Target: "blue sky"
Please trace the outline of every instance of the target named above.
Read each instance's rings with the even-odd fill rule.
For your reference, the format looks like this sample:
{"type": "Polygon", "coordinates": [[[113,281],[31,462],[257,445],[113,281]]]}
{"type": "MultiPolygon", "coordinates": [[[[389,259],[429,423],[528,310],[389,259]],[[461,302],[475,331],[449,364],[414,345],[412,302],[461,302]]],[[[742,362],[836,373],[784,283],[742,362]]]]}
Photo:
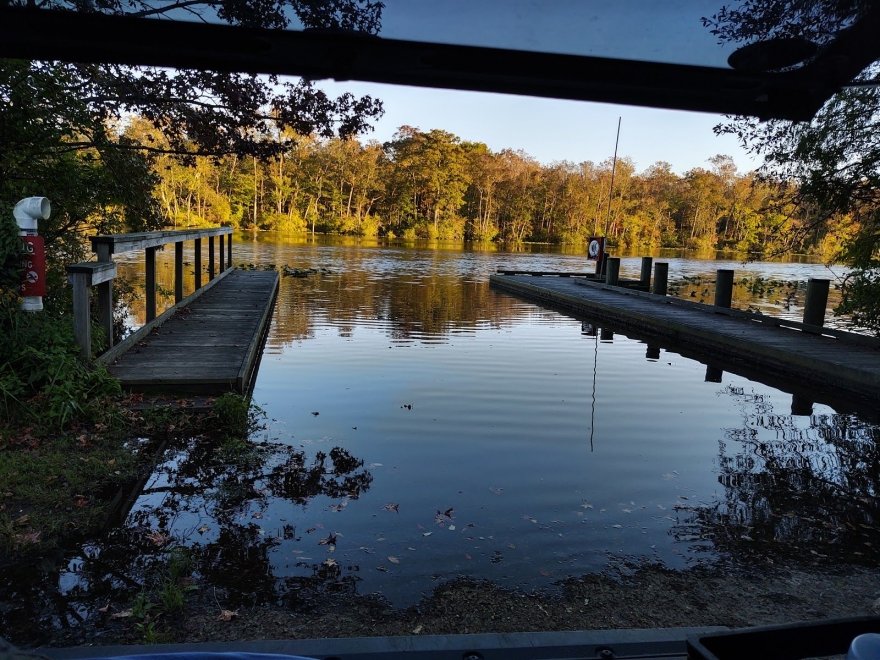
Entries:
{"type": "Polygon", "coordinates": [[[640,172],[659,160],[666,160],[678,174],[695,167],[708,167],[707,160],[717,154],[730,155],[742,172],[755,169],[761,161],[749,155],[730,136],[716,137],[711,129],[724,119],[719,115],[486,93],[431,89],[357,82],[340,82],[322,81],[316,84],[328,92],[336,94],[348,91],[358,95],[369,94],[384,100],[385,115],[364,139],[389,140],[399,126],[406,124],[425,130],[436,128],[450,131],[465,140],[485,142],[494,152],[506,148],[521,149],[544,164],[560,160],[600,162],[612,156],[618,117],[622,117],[619,156],[631,157],[640,172]]]}

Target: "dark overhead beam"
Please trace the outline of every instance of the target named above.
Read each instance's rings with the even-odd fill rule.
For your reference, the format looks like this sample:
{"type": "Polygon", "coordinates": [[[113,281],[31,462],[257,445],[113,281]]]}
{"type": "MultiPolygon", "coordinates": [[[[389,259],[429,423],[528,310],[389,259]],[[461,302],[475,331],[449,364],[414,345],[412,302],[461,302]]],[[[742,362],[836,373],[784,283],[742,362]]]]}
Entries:
{"type": "Polygon", "coordinates": [[[809,119],[831,94],[877,56],[878,42],[867,28],[855,36],[858,48],[854,53],[839,47],[831,60],[823,56],[802,70],[780,73],[745,73],[727,69],[407,41],[340,32],[262,30],[223,25],[69,12],[0,8],[0,57],[128,64],[294,75],[315,79],[328,78],[525,95],[797,120],[809,119]]]}

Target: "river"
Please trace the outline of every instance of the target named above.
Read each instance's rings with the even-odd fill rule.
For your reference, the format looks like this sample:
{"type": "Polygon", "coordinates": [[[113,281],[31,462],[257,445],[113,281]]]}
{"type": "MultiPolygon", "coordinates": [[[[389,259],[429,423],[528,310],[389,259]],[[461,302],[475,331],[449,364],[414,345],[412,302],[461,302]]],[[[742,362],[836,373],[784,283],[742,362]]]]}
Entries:
{"type": "MultiPolygon", "coordinates": [[[[322,591],[376,594],[395,605],[411,605],[442,582],[461,576],[490,580],[509,589],[550,589],[562,578],[647,562],[678,569],[754,553],[780,558],[806,551],[858,561],[873,556],[878,424],[875,413],[814,400],[794,383],[736,373],[738,369],[676,347],[654,346],[585,318],[574,318],[490,289],[487,277],[498,268],[581,271],[592,267],[583,256],[536,245],[517,252],[444,246],[403,246],[329,238],[289,242],[266,234],[236,238],[233,261],[244,266],[315,268],[309,278],[284,277],[252,397],[266,415],[253,440],[260,452],[217,462],[196,442],[166,452],[119,532],[71,554],[58,584],[87,601],[83,568],[100,556],[118,556],[113,543],[159,531],[198,556],[199,575],[232,605],[281,602],[322,591]]],[[[839,276],[820,264],[705,260],[666,255],[679,296],[710,300],[714,268],[736,269],[734,305],[797,318],[807,278],[839,276]]],[[[639,259],[624,258],[622,274],[638,277],[639,259]]],[[[171,264],[162,262],[159,275],[168,278],[171,264]]],[[[139,271],[133,261],[122,270],[139,271]]]]}

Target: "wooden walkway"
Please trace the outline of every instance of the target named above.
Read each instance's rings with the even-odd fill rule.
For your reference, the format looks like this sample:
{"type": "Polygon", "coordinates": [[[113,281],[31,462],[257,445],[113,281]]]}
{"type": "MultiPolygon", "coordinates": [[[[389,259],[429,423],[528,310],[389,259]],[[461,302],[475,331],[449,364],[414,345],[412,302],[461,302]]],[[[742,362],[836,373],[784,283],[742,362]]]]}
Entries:
{"type": "Polygon", "coordinates": [[[123,388],[134,391],[169,391],[215,393],[231,391],[246,392],[252,384],[278,289],[279,273],[272,271],[249,271],[231,270],[179,306],[157,319],[157,323],[138,336],[131,337],[114,349],[108,364],[109,372],[121,381],[123,388]]]}
{"type": "Polygon", "coordinates": [[[717,313],[716,308],[588,282],[583,279],[518,275],[492,275],[489,280],[493,286],[527,299],[614,324],[622,330],[631,329],[641,336],[668,341],[766,371],[776,377],[788,377],[820,389],[832,389],[876,406],[880,399],[880,341],[854,334],[833,331],[834,337],[807,332],[763,322],[748,313],[729,310],[717,313]]]}

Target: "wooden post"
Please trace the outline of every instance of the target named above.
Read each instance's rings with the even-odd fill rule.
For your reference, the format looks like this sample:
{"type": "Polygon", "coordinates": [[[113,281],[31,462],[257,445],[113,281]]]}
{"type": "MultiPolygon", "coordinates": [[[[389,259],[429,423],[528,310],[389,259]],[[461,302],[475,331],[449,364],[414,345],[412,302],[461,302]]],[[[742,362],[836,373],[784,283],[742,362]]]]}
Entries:
{"type": "Polygon", "coordinates": [[[705,375],[704,382],[722,383],[723,369],[709,365],[707,365],[705,375]]]}
{"type": "Polygon", "coordinates": [[[97,285],[97,291],[98,313],[99,322],[106,336],[107,348],[112,348],[113,344],[113,309],[112,286],[112,279],[97,285]]]}
{"type": "Polygon", "coordinates": [[[233,265],[232,260],[232,233],[227,235],[227,264],[230,269],[233,265]]]}
{"type": "Polygon", "coordinates": [[[107,262],[111,261],[111,256],[110,245],[101,243],[95,247],[95,251],[97,255],[97,260],[100,262],[107,262]]]}
{"type": "Polygon", "coordinates": [[[668,273],[669,263],[656,263],[654,266],[654,278],[653,293],[657,295],[665,296],[667,295],[668,281],[668,273]]]}
{"type": "Polygon", "coordinates": [[[194,286],[196,290],[200,289],[202,285],[202,243],[201,238],[196,238],[194,241],[194,249],[195,253],[194,260],[194,267],[195,277],[194,286]]]}
{"type": "Polygon", "coordinates": [[[179,241],[175,243],[174,272],[174,286],[175,304],[179,303],[183,298],[183,242],[179,241]]]}
{"type": "Polygon", "coordinates": [[[611,257],[607,259],[607,267],[605,279],[606,284],[614,286],[618,285],[619,281],[620,257],[611,257]]]}
{"type": "Polygon", "coordinates": [[[730,308],[732,300],[733,284],[734,271],[731,269],[718,269],[716,275],[715,302],[716,307],[730,308]]]}
{"type": "Polygon", "coordinates": [[[646,352],[645,356],[647,360],[655,361],[659,360],[661,350],[660,346],[656,344],[648,343],[646,348],[646,352]]]}
{"type": "Polygon", "coordinates": [[[803,320],[804,324],[823,327],[829,289],[830,280],[826,279],[822,279],[810,278],[808,281],[803,320]]]}
{"type": "Polygon", "coordinates": [[[791,416],[811,416],[813,413],[813,401],[801,395],[793,394],[792,396],[791,409],[791,416]]]}
{"type": "Polygon", "coordinates": [[[219,237],[219,272],[222,273],[225,271],[225,237],[222,233],[219,237]]]}
{"type": "Polygon", "coordinates": [[[209,236],[209,241],[208,245],[209,255],[208,263],[209,275],[209,280],[214,279],[215,275],[215,241],[214,236],[209,236]]]}
{"type": "Polygon", "coordinates": [[[88,273],[69,273],[69,280],[72,286],[74,325],[74,334],[80,349],[81,356],[87,360],[91,359],[91,334],[90,301],[91,278],[88,273]]]}
{"type": "Polygon", "coordinates": [[[74,330],[76,340],[83,358],[87,360],[91,358],[91,326],[90,309],[91,287],[98,286],[99,299],[100,322],[107,335],[109,347],[112,347],[112,281],[116,274],[116,265],[111,261],[103,262],[88,262],[71,265],[67,267],[68,280],[72,286],[73,302],[74,330]]]}
{"type": "Polygon", "coordinates": [[[156,264],[155,259],[156,247],[149,247],[145,249],[145,296],[146,322],[152,321],[156,316],[156,264]]]}
{"type": "Polygon", "coordinates": [[[649,291],[651,282],[651,273],[653,262],[653,258],[648,256],[649,257],[642,257],[641,262],[640,287],[644,288],[644,290],[649,291]]]}
{"type": "Polygon", "coordinates": [[[600,341],[607,342],[612,342],[614,335],[613,330],[606,328],[602,328],[600,332],[600,341]]]}

